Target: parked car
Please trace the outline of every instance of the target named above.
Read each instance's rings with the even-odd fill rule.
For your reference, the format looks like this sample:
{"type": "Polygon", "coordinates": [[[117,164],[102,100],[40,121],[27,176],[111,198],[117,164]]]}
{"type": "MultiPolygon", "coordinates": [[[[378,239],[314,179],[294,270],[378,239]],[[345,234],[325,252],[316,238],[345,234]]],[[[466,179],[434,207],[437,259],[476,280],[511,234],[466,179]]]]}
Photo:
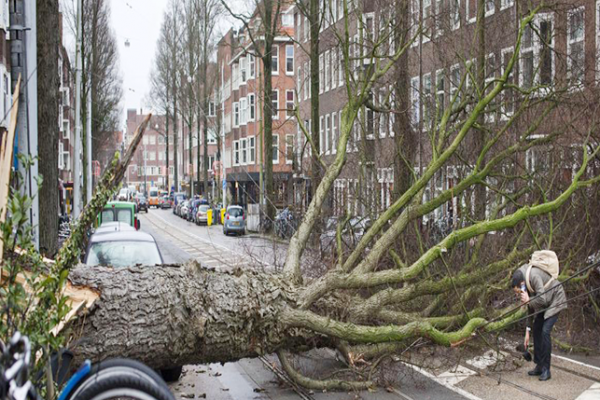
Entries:
{"type": "Polygon", "coordinates": [[[119,192],[117,198],[118,201],[128,201],[130,196],[130,193],[128,188],[122,188],[119,192]]]}
{"type": "Polygon", "coordinates": [[[207,204],[200,204],[197,209],[195,220],[196,224],[199,225],[203,223],[204,224],[208,224],[208,210],[210,210],[210,206],[207,204]]]}
{"type": "Polygon", "coordinates": [[[224,224],[223,227],[223,233],[228,236],[230,233],[245,234],[245,213],[244,209],[240,206],[229,206],[226,211],[224,224]]]}
{"type": "Polygon", "coordinates": [[[141,226],[140,222],[136,216],[136,207],[135,203],[129,202],[108,202],[97,218],[96,226],[100,226],[107,222],[113,222],[117,221],[126,223],[138,230],[139,230],[141,226]]]}
{"type": "Polygon", "coordinates": [[[148,214],[148,210],[149,206],[148,201],[144,195],[139,194],[137,195],[136,196],[135,200],[137,207],[137,211],[140,212],[143,210],[148,214]]]}
{"type": "MultiPolygon", "coordinates": [[[[345,249],[350,249],[355,247],[357,243],[361,240],[367,230],[371,227],[372,223],[370,218],[356,217],[352,217],[342,229],[342,244],[345,249]]],[[[336,248],[337,225],[340,222],[338,218],[332,217],[327,220],[325,226],[325,231],[320,236],[319,245],[322,253],[330,252],[334,252],[336,248]]]]}
{"type": "Polygon", "coordinates": [[[180,207],[178,206],[179,209],[178,214],[181,218],[185,218],[189,210],[190,205],[190,201],[186,200],[182,202],[180,207]]]}
{"type": "Polygon", "coordinates": [[[150,234],[143,232],[127,230],[102,231],[94,233],[90,238],[88,248],[84,260],[84,264],[91,266],[95,266],[99,265],[117,267],[126,267],[136,265],[148,265],[163,264],[163,259],[155,240],[150,234]]]}
{"type": "Polygon", "coordinates": [[[172,204],[173,208],[173,212],[177,215],[179,215],[180,207],[182,202],[186,200],[186,195],[182,193],[175,193],[173,196],[173,202],[172,204]]]}
{"type": "Polygon", "coordinates": [[[161,209],[166,209],[171,208],[171,202],[168,196],[166,195],[162,197],[159,202],[159,205],[161,209]]]}

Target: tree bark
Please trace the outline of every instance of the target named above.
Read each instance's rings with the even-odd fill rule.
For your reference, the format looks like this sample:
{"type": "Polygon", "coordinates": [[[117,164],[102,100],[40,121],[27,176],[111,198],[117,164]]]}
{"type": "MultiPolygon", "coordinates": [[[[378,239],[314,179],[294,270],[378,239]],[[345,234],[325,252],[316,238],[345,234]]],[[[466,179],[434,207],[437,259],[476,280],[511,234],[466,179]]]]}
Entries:
{"type": "Polygon", "coordinates": [[[38,118],[38,139],[39,171],[43,171],[44,180],[39,193],[39,198],[44,200],[39,202],[39,228],[40,249],[43,254],[51,256],[55,254],[58,249],[57,235],[58,229],[58,147],[59,127],[57,122],[59,113],[59,89],[60,83],[58,77],[59,27],[59,9],[57,0],[41,1],[37,0],[37,7],[38,18],[37,35],[38,83],[38,105],[39,109],[38,118]]]}
{"type": "Polygon", "coordinates": [[[299,344],[306,343],[306,338],[298,335],[299,331],[287,331],[278,316],[295,300],[296,292],[278,276],[250,271],[231,273],[216,272],[203,269],[195,262],[181,266],[135,267],[120,269],[79,266],[70,273],[71,284],[88,287],[99,292],[100,296],[87,316],[79,320],[71,331],[77,334],[71,346],[78,360],[89,359],[96,361],[112,357],[126,356],[141,360],[153,368],[167,368],[179,365],[230,361],[271,353],[282,348],[296,348],[299,344]]]}

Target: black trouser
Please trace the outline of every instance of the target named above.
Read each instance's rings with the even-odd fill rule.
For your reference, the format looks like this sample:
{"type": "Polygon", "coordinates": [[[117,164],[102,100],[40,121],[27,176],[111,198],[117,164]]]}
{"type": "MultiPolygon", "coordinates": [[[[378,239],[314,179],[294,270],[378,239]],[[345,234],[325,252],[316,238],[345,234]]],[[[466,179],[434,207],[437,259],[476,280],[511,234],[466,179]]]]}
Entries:
{"type": "Polygon", "coordinates": [[[541,368],[550,369],[552,344],[551,339],[551,331],[559,316],[555,315],[547,319],[543,319],[545,314],[541,313],[536,315],[533,326],[534,354],[534,362],[541,368]]]}

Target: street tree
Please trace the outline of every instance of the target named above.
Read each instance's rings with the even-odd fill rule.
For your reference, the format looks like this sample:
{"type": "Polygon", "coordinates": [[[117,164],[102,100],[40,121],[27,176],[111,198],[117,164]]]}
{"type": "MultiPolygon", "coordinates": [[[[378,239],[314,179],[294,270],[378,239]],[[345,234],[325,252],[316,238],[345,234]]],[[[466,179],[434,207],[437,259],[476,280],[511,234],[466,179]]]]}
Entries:
{"type": "Polygon", "coordinates": [[[42,253],[51,256],[55,254],[58,249],[58,242],[56,237],[58,230],[58,201],[59,197],[58,188],[58,152],[59,126],[57,122],[59,117],[59,90],[60,86],[58,66],[60,44],[59,33],[59,25],[58,0],[37,2],[38,22],[37,30],[38,88],[38,95],[37,104],[39,104],[38,121],[38,139],[39,169],[42,173],[45,181],[40,190],[40,197],[45,201],[40,201],[39,218],[39,243],[42,253]]]}

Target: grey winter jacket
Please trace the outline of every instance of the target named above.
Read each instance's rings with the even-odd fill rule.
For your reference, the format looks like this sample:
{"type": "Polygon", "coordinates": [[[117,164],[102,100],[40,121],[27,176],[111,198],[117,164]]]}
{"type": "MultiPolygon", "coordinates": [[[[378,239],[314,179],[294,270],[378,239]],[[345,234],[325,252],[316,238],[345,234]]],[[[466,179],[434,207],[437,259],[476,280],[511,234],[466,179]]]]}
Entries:
{"type": "MultiPolygon", "coordinates": [[[[554,316],[563,310],[567,308],[567,296],[564,289],[558,280],[554,280],[544,291],[544,286],[552,277],[546,272],[536,267],[532,267],[529,277],[529,283],[535,292],[529,293],[529,297],[534,297],[541,293],[541,296],[537,297],[529,302],[529,306],[535,313],[544,309],[544,320],[554,316]]],[[[529,264],[524,264],[519,269],[523,272],[523,276],[527,276],[527,268],[529,268],[529,264]]]]}

